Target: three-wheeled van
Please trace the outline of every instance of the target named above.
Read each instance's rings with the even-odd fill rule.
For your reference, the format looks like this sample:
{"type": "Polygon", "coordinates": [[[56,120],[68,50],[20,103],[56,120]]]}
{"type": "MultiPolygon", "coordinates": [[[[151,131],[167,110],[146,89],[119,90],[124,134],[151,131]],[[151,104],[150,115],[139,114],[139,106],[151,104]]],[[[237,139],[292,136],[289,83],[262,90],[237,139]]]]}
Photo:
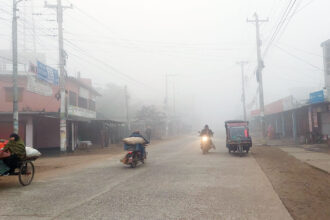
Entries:
{"type": "Polygon", "coordinates": [[[251,146],[252,148],[252,140],[249,134],[248,122],[247,121],[235,120],[225,121],[226,135],[226,146],[228,149],[228,153],[234,152],[241,153],[241,154],[245,152],[248,153],[250,149],[251,146]]]}

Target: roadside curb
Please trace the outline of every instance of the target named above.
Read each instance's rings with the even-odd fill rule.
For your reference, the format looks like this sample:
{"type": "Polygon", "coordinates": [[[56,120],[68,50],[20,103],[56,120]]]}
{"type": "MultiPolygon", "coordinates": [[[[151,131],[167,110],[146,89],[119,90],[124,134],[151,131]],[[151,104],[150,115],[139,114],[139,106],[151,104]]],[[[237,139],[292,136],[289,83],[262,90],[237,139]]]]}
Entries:
{"type": "Polygon", "coordinates": [[[322,172],[326,174],[329,174],[330,176],[330,172],[328,172],[328,171],[313,165],[305,161],[303,161],[304,163],[310,166],[310,167],[322,172]]]}

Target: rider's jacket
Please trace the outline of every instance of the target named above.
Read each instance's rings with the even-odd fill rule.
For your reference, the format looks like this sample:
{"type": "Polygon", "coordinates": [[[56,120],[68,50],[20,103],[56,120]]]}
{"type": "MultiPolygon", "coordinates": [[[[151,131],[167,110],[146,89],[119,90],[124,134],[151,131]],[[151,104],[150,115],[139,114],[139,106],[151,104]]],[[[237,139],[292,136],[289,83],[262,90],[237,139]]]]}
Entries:
{"type": "Polygon", "coordinates": [[[205,135],[209,137],[213,137],[213,131],[209,129],[205,129],[205,127],[201,132],[201,136],[205,135]]]}

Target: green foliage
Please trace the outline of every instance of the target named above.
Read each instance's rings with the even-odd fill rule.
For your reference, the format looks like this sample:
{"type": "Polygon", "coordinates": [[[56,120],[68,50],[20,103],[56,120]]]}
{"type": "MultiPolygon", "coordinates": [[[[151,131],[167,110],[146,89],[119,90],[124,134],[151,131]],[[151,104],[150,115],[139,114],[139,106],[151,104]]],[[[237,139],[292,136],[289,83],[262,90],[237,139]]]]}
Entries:
{"type": "Polygon", "coordinates": [[[143,121],[148,125],[152,126],[153,125],[157,125],[165,123],[166,115],[162,112],[158,110],[157,109],[156,107],[151,105],[152,106],[142,106],[142,108],[138,111],[137,112],[136,116],[137,120],[143,121]]]}

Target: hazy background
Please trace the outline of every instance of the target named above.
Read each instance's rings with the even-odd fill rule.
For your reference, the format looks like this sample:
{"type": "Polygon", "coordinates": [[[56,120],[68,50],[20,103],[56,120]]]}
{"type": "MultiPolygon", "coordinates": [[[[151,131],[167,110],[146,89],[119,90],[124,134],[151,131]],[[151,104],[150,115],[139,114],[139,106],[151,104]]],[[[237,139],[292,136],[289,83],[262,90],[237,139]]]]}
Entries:
{"type": "MultiPolygon", "coordinates": [[[[67,69],[70,76],[81,72],[82,77],[89,77],[93,79],[94,86],[104,88],[106,84],[111,83],[121,86],[127,85],[133,106],[137,103],[158,105],[161,109],[164,103],[165,89],[165,73],[177,75],[169,78],[169,92],[171,109],[173,109],[173,96],[175,93],[175,113],[182,116],[196,126],[201,126],[207,123],[213,128],[222,128],[224,120],[242,117],[241,96],[241,82],[240,67],[235,64],[239,60],[250,61],[246,68],[247,105],[256,98],[257,86],[254,70],[256,65],[256,53],[255,24],[246,22],[247,18],[253,19],[253,13],[258,12],[260,18],[269,18],[269,22],[261,25],[261,34],[264,50],[282,14],[290,0],[141,0],[95,0],[91,1],[73,0],[63,0],[63,5],[73,4],[73,9],[64,10],[64,27],[65,49],[68,55],[67,69]]],[[[265,57],[264,84],[265,102],[268,103],[292,94],[303,98],[311,91],[322,88],[323,84],[323,70],[321,43],[330,37],[330,0],[297,0],[295,12],[285,30],[274,43],[265,57]]],[[[37,37],[37,51],[47,54],[47,64],[56,67],[58,62],[56,14],[54,10],[43,7],[45,1],[33,0],[34,10],[38,15],[32,16],[31,5],[31,1],[21,2],[19,6],[19,50],[32,50],[32,17],[35,21],[37,37]]],[[[0,49],[11,49],[11,13],[12,1],[0,0],[0,49]]],[[[49,4],[57,1],[48,1],[49,4]]]]}

